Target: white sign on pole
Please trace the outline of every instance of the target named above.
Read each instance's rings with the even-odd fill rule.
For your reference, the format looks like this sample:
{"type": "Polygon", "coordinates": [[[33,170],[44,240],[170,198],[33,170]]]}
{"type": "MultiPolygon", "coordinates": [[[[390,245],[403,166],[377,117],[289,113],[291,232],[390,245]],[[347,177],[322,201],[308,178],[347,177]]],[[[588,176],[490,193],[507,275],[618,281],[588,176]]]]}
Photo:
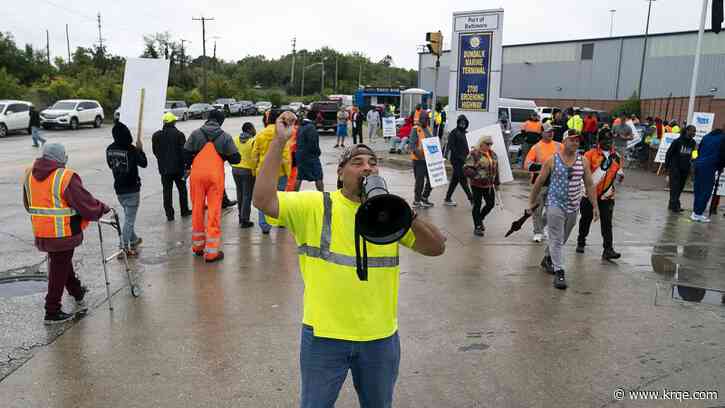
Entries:
{"type": "Polygon", "coordinates": [[[676,133],[665,133],[661,141],[658,149],[657,154],[654,160],[655,163],[665,163],[666,154],[673,141],[677,139],[680,135],[676,133]]]}
{"type": "Polygon", "coordinates": [[[139,118],[141,103],[141,90],[144,89],[144,97],[141,129],[143,135],[150,135],[162,127],[162,116],[164,112],[169,72],[169,60],[162,59],[130,58],[126,61],[120,111],[120,121],[124,123],[136,137],[139,133],[139,118]]]}
{"type": "Polygon", "coordinates": [[[698,144],[706,134],[710,133],[713,129],[714,121],[714,113],[693,112],[693,124],[696,128],[696,136],[694,137],[698,144]]]}
{"type": "Polygon", "coordinates": [[[504,142],[503,135],[499,124],[494,124],[483,128],[468,132],[466,136],[469,148],[472,149],[476,147],[482,136],[486,135],[491,136],[493,140],[493,144],[492,148],[497,155],[498,161],[499,179],[501,183],[507,183],[513,181],[514,179],[508,156],[504,142]]]}
{"type": "MultiPolygon", "coordinates": [[[[450,78],[449,79],[449,95],[450,109],[447,117],[454,118],[461,114],[465,114],[469,122],[469,129],[479,129],[497,123],[503,58],[502,37],[504,9],[492,9],[490,10],[476,10],[453,13],[452,18],[450,78]]],[[[455,127],[455,121],[449,120],[446,125],[449,131],[455,127]]],[[[506,154],[499,154],[499,161],[506,154]]]]}
{"type": "Polygon", "coordinates": [[[396,135],[396,130],[395,117],[391,116],[387,117],[382,118],[383,124],[383,136],[386,137],[395,137],[396,135]]]}
{"type": "Polygon", "coordinates": [[[423,139],[421,144],[423,149],[427,167],[430,183],[432,188],[447,184],[448,182],[442,150],[440,143],[440,139],[437,137],[428,137],[423,139]]]}

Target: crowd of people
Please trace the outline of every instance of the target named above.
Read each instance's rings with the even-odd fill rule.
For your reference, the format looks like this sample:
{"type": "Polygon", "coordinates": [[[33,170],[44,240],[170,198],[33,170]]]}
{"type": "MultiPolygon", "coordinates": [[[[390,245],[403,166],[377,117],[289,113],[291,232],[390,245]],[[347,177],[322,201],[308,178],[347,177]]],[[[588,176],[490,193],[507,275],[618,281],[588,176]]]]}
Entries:
{"type": "MultiPolygon", "coordinates": [[[[257,223],[264,235],[273,227],[286,228],[295,238],[305,290],[300,358],[302,407],[313,407],[336,399],[348,370],[353,370],[356,389],[365,406],[390,406],[400,361],[400,348],[397,330],[397,296],[400,245],[426,256],[443,255],[446,240],[437,227],[417,216],[416,211],[434,207],[423,142],[427,138],[441,138],[445,120],[441,112],[417,109],[410,116],[410,132],[406,138],[414,175],[411,229],[397,243],[366,246],[366,268],[380,271],[367,281],[357,275],[355,214],[361,203],[361,178],[378,174],[378,155],[363,142],[363,121],[368,120],[370,140],[376,134],[381,116],[353,109],[351,118],[342,110],[338,117],[338,147],[344,147],[348,120],[352,123],[353,143],[342,151],[336,172],[337,190],[324,192],[319,136],[314,121],[274,109],[265,114],[263,130],[246,121],[234,137],[222,129],[225,117],[221,111],[212,111],[207,121],[187,137],[175,127],[176,117],[169,112],[163,116],[163,127],[152,136],[152,151],[157,160],[163,195],[163,206],[168,222],[176,219],[171,197],[174,184],[178,189],[181,217],[192,216],[191,251],[209,263],[223,260],[221,218],[225,195],[225,161],[232,166],[240,228],[252,228],[251,212],[254,205],[259,211],[257,223]],[[315,183],[316,191],[299,191],[304,180],[315,183]],[[361,320],[359,310],[372,311],[361,320]],[[347,358],[354,351],[360,358],[347,358]],[[376,358],[373,365],[364,362],[376,358]]],[[[527,147],[523,161],[531,187],[525,212],[533,218],[534,242],[547,241],[541,267],[553,275],[553,286],[559,290],[568,288],[564,247],[578,222],[576,253],[584,253],[592,222],[600,222],[603,245],[602,259],[615,260],[622,256],[614,250],[613,227],[616,185],[624,180],[624,158],[621,144],[633,136],[622,127],[635,118],[621,118],[611,126],[602,126],[575,113],[564,122],[560,115],[542,124],[534,117],[525,127],[527,147]]],[[[64,288],[74,298],[78,312],[84,310],[88,291],[75,274],[72,261],[74,250],[82,241],[84,228],[111,210],[109,206],[90,195],[75,172],[65,167],[68,159],[62,144],[45,143],[42,155],[25,174],[23,201],[31,219],[37,248],[49,256],[49,277],[45,324],[61,323],[75,317],[60,308],[64,288]]],[[[452,207],[457,205],[452,196],[460,185],[470,205],[474,236],[485,237],[485,220],[497,204],[501,165],[493,147],[494,135],[483,135],[475,144],[468,146],[469,118],[460,114],[446,141],[446,152],[453,169],[443,204],[452,207]]],[[[695,171],[693,221],[707,222],[704,214],[718,176],[725,166],[725,136],[720,128],[705,136],[699,144],[694,142],[695,127],[686,125],[668,151],[664,166],[670,173],[670,211],[682,212],[679,196],[692,167],[695,171]]],[[[127,126],[117,121],[112,128],[113,141],[105,152],[114,180],[114,189],[123,210],[122,244],[128,256],[135,256],[143,240],[135,232],[135,221],[140,202],[141,180],[138,169],[149,166],[142,139],[134,140],[127,126]]]]}

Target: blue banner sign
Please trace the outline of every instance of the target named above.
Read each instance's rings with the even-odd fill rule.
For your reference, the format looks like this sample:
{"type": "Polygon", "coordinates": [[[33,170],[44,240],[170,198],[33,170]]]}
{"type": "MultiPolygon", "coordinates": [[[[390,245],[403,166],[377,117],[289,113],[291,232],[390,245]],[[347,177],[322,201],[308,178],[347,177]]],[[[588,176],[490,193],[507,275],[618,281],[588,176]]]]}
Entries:
{"type": "Polygon", "coordinates": [[[493,32],[461,34],[459,38],[457,105],[458,111],[467,111],[488,112],[489,104],[488,100],[490,80],[490,73],[492,38],[493,32]]]}

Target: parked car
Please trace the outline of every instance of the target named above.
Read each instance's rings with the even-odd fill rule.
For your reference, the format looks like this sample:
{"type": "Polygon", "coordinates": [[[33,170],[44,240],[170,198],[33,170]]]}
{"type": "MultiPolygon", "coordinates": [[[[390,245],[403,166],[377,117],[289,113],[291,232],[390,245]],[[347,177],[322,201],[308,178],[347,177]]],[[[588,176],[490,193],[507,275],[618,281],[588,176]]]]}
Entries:
{"type": "Polygon", "coordinates": [[[311,108],[307,114],[307,118],[315,123],[317,128],[323,131],[326,130],[335,130],[337,123],[337,114],[338,110],[341,105],[340,101],[320,101],[311,103],[311,108]],[[316,121],[318,112],[322,112],[323,116],[323,120],[321,124],[316,121]]]}
{"type": "Polygon", "coordinates": [[[195,119],[207,119],[210,111],[215,110],[213,106],[207,103],[195,103],[190,106],[187,112],[188,114],[188,118],[195,119]]]}
{"type": "Polygon", "coordinates": [[[272,108],[272,103],[267,101],[260,101],[255,104],[255,105],[257,109],[257,113],[261,115],[262,114],[266,111],[272,108]]]}
{"type": "Polygon", "coordinates": [[[169,112],[173,113],[179,120],[186,121],[188,118],[188,109],[187,105],[185,101],[175,100],[167,100],[165,106],[164,113],[169,112]]]}
{"type": "Polygon", "coordinates": [[[29,109],[32,103],[24,101],[14,100],[0,100],[0,137],[4,137],[13,131],[24,130],[30,134],[30,122],[29,109]]]}
{"type": "Polygon", "coordinates": [[[251,101],[237,101],[240,106],[240,114],[243,116],[253,116],[257,114],[257,109],[253,102],[251,101]]]}
{"type": "Polygon", "coordinates": [[[294,111],[291,106],[292,105],[283,105],[278,108],[282,111],[289,111],[294,112],[294,111]]]}
{"type": "Polygon", "coordinates": [[[226,116],[241,115],[241,105],[233,98],[219,98],[211,105],[216,109],[220,110],[224,112],[226,116]]]}
{"type": "Polygon", "coordinates": [[[53,127],[62,127],[77,130],[81,125],[90,124],[97,128],[102,125],[104,118],[104,112],[99,102],[94,100],[75,100],[63,100],[57,101],[54,105],[47,109],[40,112],[41,126],[45,129],[53,127]]]}
{"type": "Polygon", "coordinates": [[[291,102],[289,105],[292,111],[296,113],[298,113],[302,108],[303,110],[304,105],[302,102],[291,102]]]}
{"type": "Polygon", "coordinates": [[[555,111],[560,111],[560,109],[559,108],[551,107],[537,107],[536,110],[539,115],[540,119],[542,123],[547,119],[552,118],[555,111]]]}

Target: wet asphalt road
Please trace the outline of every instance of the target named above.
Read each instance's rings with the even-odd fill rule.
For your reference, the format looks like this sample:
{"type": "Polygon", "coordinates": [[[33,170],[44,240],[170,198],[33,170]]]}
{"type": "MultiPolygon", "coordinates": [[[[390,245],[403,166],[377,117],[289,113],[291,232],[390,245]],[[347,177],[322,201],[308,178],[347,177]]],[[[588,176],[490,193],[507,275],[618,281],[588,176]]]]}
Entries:
{"type": "MultiPolygon", "coordinates": [[[[530,242],[530,227],[506,240],[502,236],[524,205],[528,186],[518,181],[503,187],[505,210],[494,210],[487,220],[487,237],[473,237],[469,206],[442,207],[444,187],[433,191],[434,207],[421,214],[442,228],[448,238],[446,255],[430,259],[402,251],[399,316],[403,355],[395,405],[403,407],[555,406],[684,406],[613,401],[612,392],[617,389],[720,390],[719,401],[693,402],[687,406],[717,406],[725,403],[723,346],[725,309],[717,303],[717,293],[708,293],[701,303],[673,300],[670,282],[676,279],[691,286],[725,289],[725,245],[722,215],[709,225],[692,224],[686,217],[666,213],[666,191],[625,185],[619,192],[615,218],[615,245],[624,257],[616,263],[602,262],[598,226],[593,226],[586,255],[576,255],[570,242],[567,251],[569,289],[564,292],[551,288],[551,278],[538,268],[544,247],[530,242]]],[[[0,405],[13,407],[116,406],[295,406],[299,390],[298,359],[302,290],[292,237],[283,230],[274,230],[270,236],[236,227],[236,209],[223,218],[225,260],[216,266],[200,263],[189,254],[190,219],[167,223],[161,205],[161,188],[148,137],[149,168],[142,171],[143,185],[137,232],[145,241],[140,257],[131,264],[145,293],[133,299],[118,264],[110,270],[116,310],[110,314],[106,304],[96,224],[90,226],[74,260],[81,279],[91,287],[92,312],[82,321],[50,329],[42,325],[44,293],[0,297],[0,405]]],[[[33,248],[30,224],[22,207],[19,180],[37,152],[24,134],[0,140],[0,277],[44,273],[43,255],[33,248]]],[[[66,143],[71,167],[79,172],[87,188],[103,201],[118,207],[103,151],[111,141],[109,125],[99,129],[44,132],[49,139],[66,143]]],[[[382,172],[394,192],[410,200],[413,176],[409,170],[385,167],[382,172]]],[[[326,188],[333,188],[336,159],[333,136],[322,136],[326,188]]],[[[337,406],[357,406],[349,378],[337,406]]],[[[239,130],[243,119],[233,117],[223,125],[231,133],[239,130]]],[[[675,296],[697,299],[705,292],[675,290],[675,296]]],[[[192,121],[178,124],[187,135],[202,122],[192,121]]],[[[103,230],[108,249],[116,242],[111,230],[103,230]]],[[[228,193],[233,194],[233,181],[227,177],[228,193]]],[[[691,196],[684,196],[684,207],[691,206],[691,196]]],[[[249,118],[259,128],[261,119],[249,118]]],[[[458,202],[465,201],[459,189],[458,202]]]]}

